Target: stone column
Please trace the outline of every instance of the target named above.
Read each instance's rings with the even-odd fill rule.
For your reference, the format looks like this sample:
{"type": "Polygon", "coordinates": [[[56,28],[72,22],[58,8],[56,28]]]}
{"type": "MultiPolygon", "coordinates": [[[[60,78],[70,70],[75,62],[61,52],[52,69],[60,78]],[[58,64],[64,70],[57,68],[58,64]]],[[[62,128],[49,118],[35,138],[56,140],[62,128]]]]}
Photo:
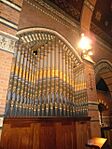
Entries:
{"type": "Polygon", "coordinates": [[[100,130],[99,115],[98,106],[97,96],[96,87],[95,78],[94,67],[93,63],[92,63],[89,61],[84,60],[84,72],[86,80],[87,89],[88,103],[88,116],[92,117],[91,118],[90,122],[91,132],[91,137],[100,137],[101,134],[99,133],[101,133],[100,130]]]}
{"type": "Polygon", "coordinates": [[[3,125],[3,121],[5,113],[5,109],[6,101],[7,92],[9,80],[11,67],[12,61],[13,56],[15,47],[15,42],[16,42],[18,38],[16,36],[17,30],[18,32],[18,28],[20,13],[22,8],[22,4],[23,0],[12,0],[14,1],[1,0],[0,3],[1,12],[0,13],[1,16],[0,21],[0,135],[2,130],[3,125]]]}

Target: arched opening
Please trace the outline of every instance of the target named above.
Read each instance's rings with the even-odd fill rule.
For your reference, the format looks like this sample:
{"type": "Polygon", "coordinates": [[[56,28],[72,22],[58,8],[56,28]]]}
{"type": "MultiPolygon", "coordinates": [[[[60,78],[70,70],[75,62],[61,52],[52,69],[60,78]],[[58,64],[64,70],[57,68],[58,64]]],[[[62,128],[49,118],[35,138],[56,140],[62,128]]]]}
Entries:
{"type": "Polygon", "coordinates": [[[109,95],[110,93],[110,99],[112,96],[112,83],[111,85],[112,77],[112,65],[109,61],[105,60],[102,60],[96,63],[98,64],[95,65],[96,79],[96,87],[98,90],[107,91],[108,93],[109,95]]]}
{"type": "Polygon", "coordinates": [[[104,80],[105,79],[100,78],[100,79],[96,85],[96,89],[99,90],[105,91],[109,92],[109,89],[107,85],[104,80]]]}
{"type": "Polygon", "coordinates": [[[111,97],[111,86],[112,72],[112,68],[111,63],[106,60],[102,60],[98,62],[95,67],[96,77],[96,87],[97,91],[98,103],[104,105],[105,108],[104,109],[102,112],[102,118],[101,122],[102,120],[101,124],[102,122],[101,126],[104,127],[110,126],[111,122],[111,116],[110,118],[111,112],[111,102],[112,104],[111,97]]]}
{"type": "Polygon", "coordinates": [[[66,42],[63,38],[53,31],[45,30],[46,29],[41,30],[37,29],[38,30],[27,30],[27,32],[22,32],[18,34],[19,38],[15,52],[12,68],[7,98],[6,116],[83,116],[87,115],[87,99],[86,82],[84,76],[84,68],[80,58],[76,52],[69,43],[66,42]]]}

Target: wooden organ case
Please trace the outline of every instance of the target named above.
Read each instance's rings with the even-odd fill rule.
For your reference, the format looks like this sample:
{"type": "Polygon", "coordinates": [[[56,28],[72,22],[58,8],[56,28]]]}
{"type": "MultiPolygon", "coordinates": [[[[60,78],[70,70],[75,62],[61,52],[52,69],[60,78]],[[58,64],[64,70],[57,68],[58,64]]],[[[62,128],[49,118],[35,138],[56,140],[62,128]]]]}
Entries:
{"type": "Polygon", "coordinates": [[[12,68],[9,82],[9,86],[7,95],[7,99],[5,117],[3,130],[1,144],[2,149],[82,149],[86,149],[85,145],[90,136],[90,131],[88,113],[88,106],[87,97],[86,82],[84,76],[84,67],[74,50],[61,39],[53,33],[38,31],[33,32],[29,32],[20,36],[20,39],[17,43],[13,60],[12,68]]]}

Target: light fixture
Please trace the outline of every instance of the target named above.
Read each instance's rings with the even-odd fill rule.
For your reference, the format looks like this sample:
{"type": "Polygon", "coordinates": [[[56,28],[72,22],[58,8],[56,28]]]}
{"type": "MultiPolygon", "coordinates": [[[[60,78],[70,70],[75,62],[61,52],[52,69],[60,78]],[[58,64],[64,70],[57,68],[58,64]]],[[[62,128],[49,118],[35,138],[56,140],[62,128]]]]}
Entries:
{"type": "Polygon", "coordinates": [[[89,37],[84,35],[84,33],[82,33],[81,36],[81,38],[79,42],[78,46],[81,51],[81,57],[85,59],[86,59],[91,56],[93,55],[92,48],[92,41],[89,37]]]}
{"type": "Polygon", "coordinates": [[[89,52],[88,50],[88,55],[91,56],[93,55],[93,53],[91,49],[89,52]]]}

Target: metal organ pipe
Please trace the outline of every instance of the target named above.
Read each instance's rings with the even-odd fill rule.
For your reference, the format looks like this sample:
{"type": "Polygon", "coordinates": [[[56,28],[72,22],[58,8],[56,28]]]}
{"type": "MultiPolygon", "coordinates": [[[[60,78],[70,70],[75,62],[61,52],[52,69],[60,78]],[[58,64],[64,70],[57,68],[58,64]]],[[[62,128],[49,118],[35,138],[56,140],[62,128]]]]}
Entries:
{"type": "MultiPolygon", "coordinates": [[[[84,75],[84,67],[80,63],[77,58],[74,52],[58,37],[52,34],[41,32],[37,32],[33,37],[38,40],[33,43],[33,41],[26,44],[19,42],[15,53],[12,67],[7,98],[6,113],[7,116],[64,116],[83,116],[87,115],[87,96],[86,85],[84,75]]],[[[27,40],[25,36],[25,41],[29,42],[31,37],[29,33],[27,40]]]]}
{"type": "Polygon", "coordinates": [[[48,44],[49,46],[49,42],[48,42],[45,47],[46,55],[46,78],[45,76],[46,82],[46,92],[45,96],[46,100],[46,104],[45,115],[48,116],[49,110],[48,96],[49,92],[48,87],[49,89],[49,82],[48,77],[49,79],[48,74],[49,69],[48,64],[49,51],[48,44]]]}

